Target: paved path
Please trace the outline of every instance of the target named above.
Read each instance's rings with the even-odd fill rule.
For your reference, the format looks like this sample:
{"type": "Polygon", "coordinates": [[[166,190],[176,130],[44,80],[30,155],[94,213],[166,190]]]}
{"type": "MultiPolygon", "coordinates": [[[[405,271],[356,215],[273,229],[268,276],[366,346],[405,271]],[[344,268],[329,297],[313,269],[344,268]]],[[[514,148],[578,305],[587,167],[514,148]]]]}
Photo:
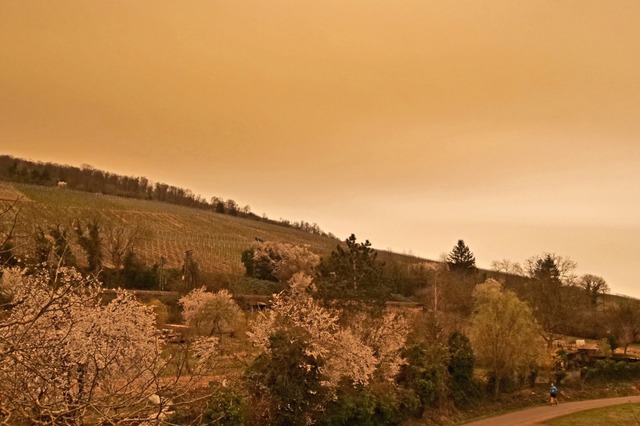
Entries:
{"type": "Polygon", "coordinates": [[[468,423],[464,426],[514,426],[537,425],[554,418],[585,410],[607,406],[624,404],[629,402],[636,403],[640,403],[640,396],[631,396],[629,397],[622,397],[562,403],[556,406],[543,406],[531,408],[515,412],[468,423]]]}

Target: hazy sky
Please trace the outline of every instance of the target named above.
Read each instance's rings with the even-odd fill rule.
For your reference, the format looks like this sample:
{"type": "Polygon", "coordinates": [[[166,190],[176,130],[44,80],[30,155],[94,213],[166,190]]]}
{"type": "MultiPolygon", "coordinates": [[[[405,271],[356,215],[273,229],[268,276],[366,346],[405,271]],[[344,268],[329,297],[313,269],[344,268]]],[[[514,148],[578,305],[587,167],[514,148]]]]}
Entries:
{"type": "Polygon", "coordinates": [[[579,262],[578,272],[604,276],[614,291],[639,297],[640,222],[640,1],[499,0],[491,1],[366,0],[48,1],[3,0],[0,4],[0,152],[32,159],[93,167],[184,187],[208,197],[215,195],[234,200],[274,219],[308,220],[345,239],[351,232],[381,248],[436,258],[464,238],[483,268],[497,259],[519,260],[546,251],[566,255],[579,262]]]}

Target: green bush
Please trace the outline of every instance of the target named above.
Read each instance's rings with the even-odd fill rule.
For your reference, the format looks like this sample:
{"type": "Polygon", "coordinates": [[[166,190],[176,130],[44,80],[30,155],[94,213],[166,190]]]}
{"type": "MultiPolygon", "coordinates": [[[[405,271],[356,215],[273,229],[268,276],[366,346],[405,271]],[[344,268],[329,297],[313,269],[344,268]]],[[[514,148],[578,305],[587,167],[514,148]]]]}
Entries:
{"type": "Polygon", "coordinates": [[[320,373],[318,360],[307,353],[308,344],[307,337],[302,333],[291,332],[287,333],[280,331],[270,337],[269,342],[269,351],[258,356],[248,370],[246,374],[246,381],[253,395],[256,400],[265,399],[270,402],[270,418],[268,423],[278,425],[306,425],[314,410],[325,399],[324,390],[321,384],[322,378],[320,373]]]}
{"type": "Polygon", "coordinates": [[[379,426],[398,425],[402,419],[398,398],[392,385],[379,384],[373,387],[369,386],[354,386],[349,382],[344,382],[337,391],[336,399],[328,403],[318,420],[318,424],[322,426],[348,426],[352,425],[373,426],[379,426]]]}
{"type": "Polygon", "coordinates": [[[426,408],[435,407],[447,398],[448,374],[446,362],[448,354],[445,346],[436,343],[432,344],[422,342],[411,345],[405,349],[406,364],[402,368],[398,377],[398,382],[417,397],[419,401],[419,405],[409,404],[416,410],[411,412],[415,416],[420,417],[426,408]]]}
{"type": "Polygon", "coordinates": [[[212,395],[208,402],[202,418],[204,424],[211,425],[239,426],[244,424],[245,418],[245,407],[242,395],[236,391],[230,388],[221,388],[219,391],[212,395]]]}
{"type": "Polygon", "coordinates": [[[586,381],[607,381],[630,380],[640,379],[640,363],[632,363],[623,361],[603,360],[599,360],[590,368],[583,368],[581,371],[581,377],[586,381]]]}
{"type": "Polygon", "coordinates": [[[475,356],[469,339],[466,335],[457,332],[450,335],[448,341],[449,354],[448,371],[450,376],[451,384],[450,392],[456,406],[461,407],[469,403],[472,398],[478,394],[477,386],[473,381],[473,374],[475,363],[475,356]]]}

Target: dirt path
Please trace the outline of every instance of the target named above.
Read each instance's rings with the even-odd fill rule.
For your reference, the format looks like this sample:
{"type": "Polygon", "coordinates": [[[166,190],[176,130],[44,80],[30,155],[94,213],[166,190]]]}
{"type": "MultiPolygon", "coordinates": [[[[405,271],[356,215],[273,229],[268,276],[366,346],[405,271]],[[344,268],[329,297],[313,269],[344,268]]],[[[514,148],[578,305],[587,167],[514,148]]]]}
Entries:
{"type": "Polygon", "coordinates": [[[630,402],[635,403],[640,403],[640,396],[631,396],[627,397],[622,397],[563,403],[556,406],[543,406],[531,408],[507,414],[468,423],[464,426],[494,426],[539,425],[548,420],[558,417],[589,409],[622,404],[630,402]]]}

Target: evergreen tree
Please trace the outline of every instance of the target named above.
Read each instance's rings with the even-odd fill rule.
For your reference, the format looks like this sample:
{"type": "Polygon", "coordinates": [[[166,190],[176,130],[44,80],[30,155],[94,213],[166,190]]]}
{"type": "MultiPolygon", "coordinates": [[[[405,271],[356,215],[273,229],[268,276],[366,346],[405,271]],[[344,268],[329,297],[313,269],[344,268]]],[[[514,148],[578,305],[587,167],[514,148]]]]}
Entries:
{"type": "Polygon", "coordinates": [[[346,248],[339,244],[327,260],[322,259],[319,267],[320,275],[319,290],[324,297],[343,299],[356,298],[374,300],[384,302],[388,291],[384,284],[383,269],[384,264],[376,259],[378,254],[372,247],[368,240],[358,243],[355,235],[351,233],[351,236],[345,240],[346,248]]]}
{"type": "Polygon", "coordinates": [[[76,262],[68,242],[66,232],[59,224],[54,226],[50,226],[46,229],[38,226],[33,237],[34,245],[34,258],[37,263],[42,263],[49,262],[54,266],[75,266],[76,262]]]}
{"type": "Polygon", "coordinates": [[[446,261],[452,271],[469,272],[476,270],[475,257],[463,240],[458,240],[457,244],[447,256],[446,261]]]}
{"type": "Polygon", "coordinates": [[[102,240],[100,236],[100,229],[98,221],[94,220],[89,222],[86,227],[86,234],[83,226],[78,221],[74,227],[77,237],[78,243],[86,253],[89,272],[98,273],[102,268],[103,253],[102,248],[102,240]]]}
{"type": "Polygon", "coordinates": [[[53,244],[47,236],[42,228],[43,227],[38,226],[34,235],[34,257],[37,263],[43,263],[48,261],[51,252],[53,247],[53,244]]]}
{"type": "Polygon", "coordinates": [[[538,259],[535,264],[534,277],[536,279],[559,284],[560,279],[559,278],[560,275],[558,267],[553,257],[549,254],[545,254],[542,258],[538,259]]]}
{"type": "Polygon", "coordinates": [[[299,331],[289,332],[279,331],[269,338],[268,351],[258,356],[248,370],[246,374],[246,379],[252,394],[259,399],[263,398],[270,402],[269,419],[260,419],[274,425],[305,425],[310,423],[311,414],[325,398],[325,392],[322,386],[321,362],[315,357],[310,354],[308,337],[299,331]]]}
{"type": "Polygon", "coordinates": [[[473,374],[475,362],[475,356],[469,338],[465,335],[458,332],[450,334],[448,342],[449,355],[448,370],[451,380],[451,393],[457,406],[461,406],[468,402],[469,398],[472,396],[474,387],[473,382],[473,374]]]}
{"type": "Polygon", "coordinates": [[[580,305],[575,296],[579,296],[579,292],[573,291],[571,284],[576,280],[573,271],[577,264],[566,257],[550,253],[545,253],[539,256],[535,256],[527,260],[527,273],[531,279],[526,296],[535,316],[543,331],[543,337],[550,348],[557,334],[563,334],[568,332],[568,327],[574,317],[576,307],[580,305]]]}
{"type": "Polygon", "coordinates": [[[77,263],[75,256],[72,251],[69,243],[66,230],[59,225],[49,228],[49,234],[53,240],[53,252],[55,255],[55,262],[65,266],[75,267],[77,263]]]}

